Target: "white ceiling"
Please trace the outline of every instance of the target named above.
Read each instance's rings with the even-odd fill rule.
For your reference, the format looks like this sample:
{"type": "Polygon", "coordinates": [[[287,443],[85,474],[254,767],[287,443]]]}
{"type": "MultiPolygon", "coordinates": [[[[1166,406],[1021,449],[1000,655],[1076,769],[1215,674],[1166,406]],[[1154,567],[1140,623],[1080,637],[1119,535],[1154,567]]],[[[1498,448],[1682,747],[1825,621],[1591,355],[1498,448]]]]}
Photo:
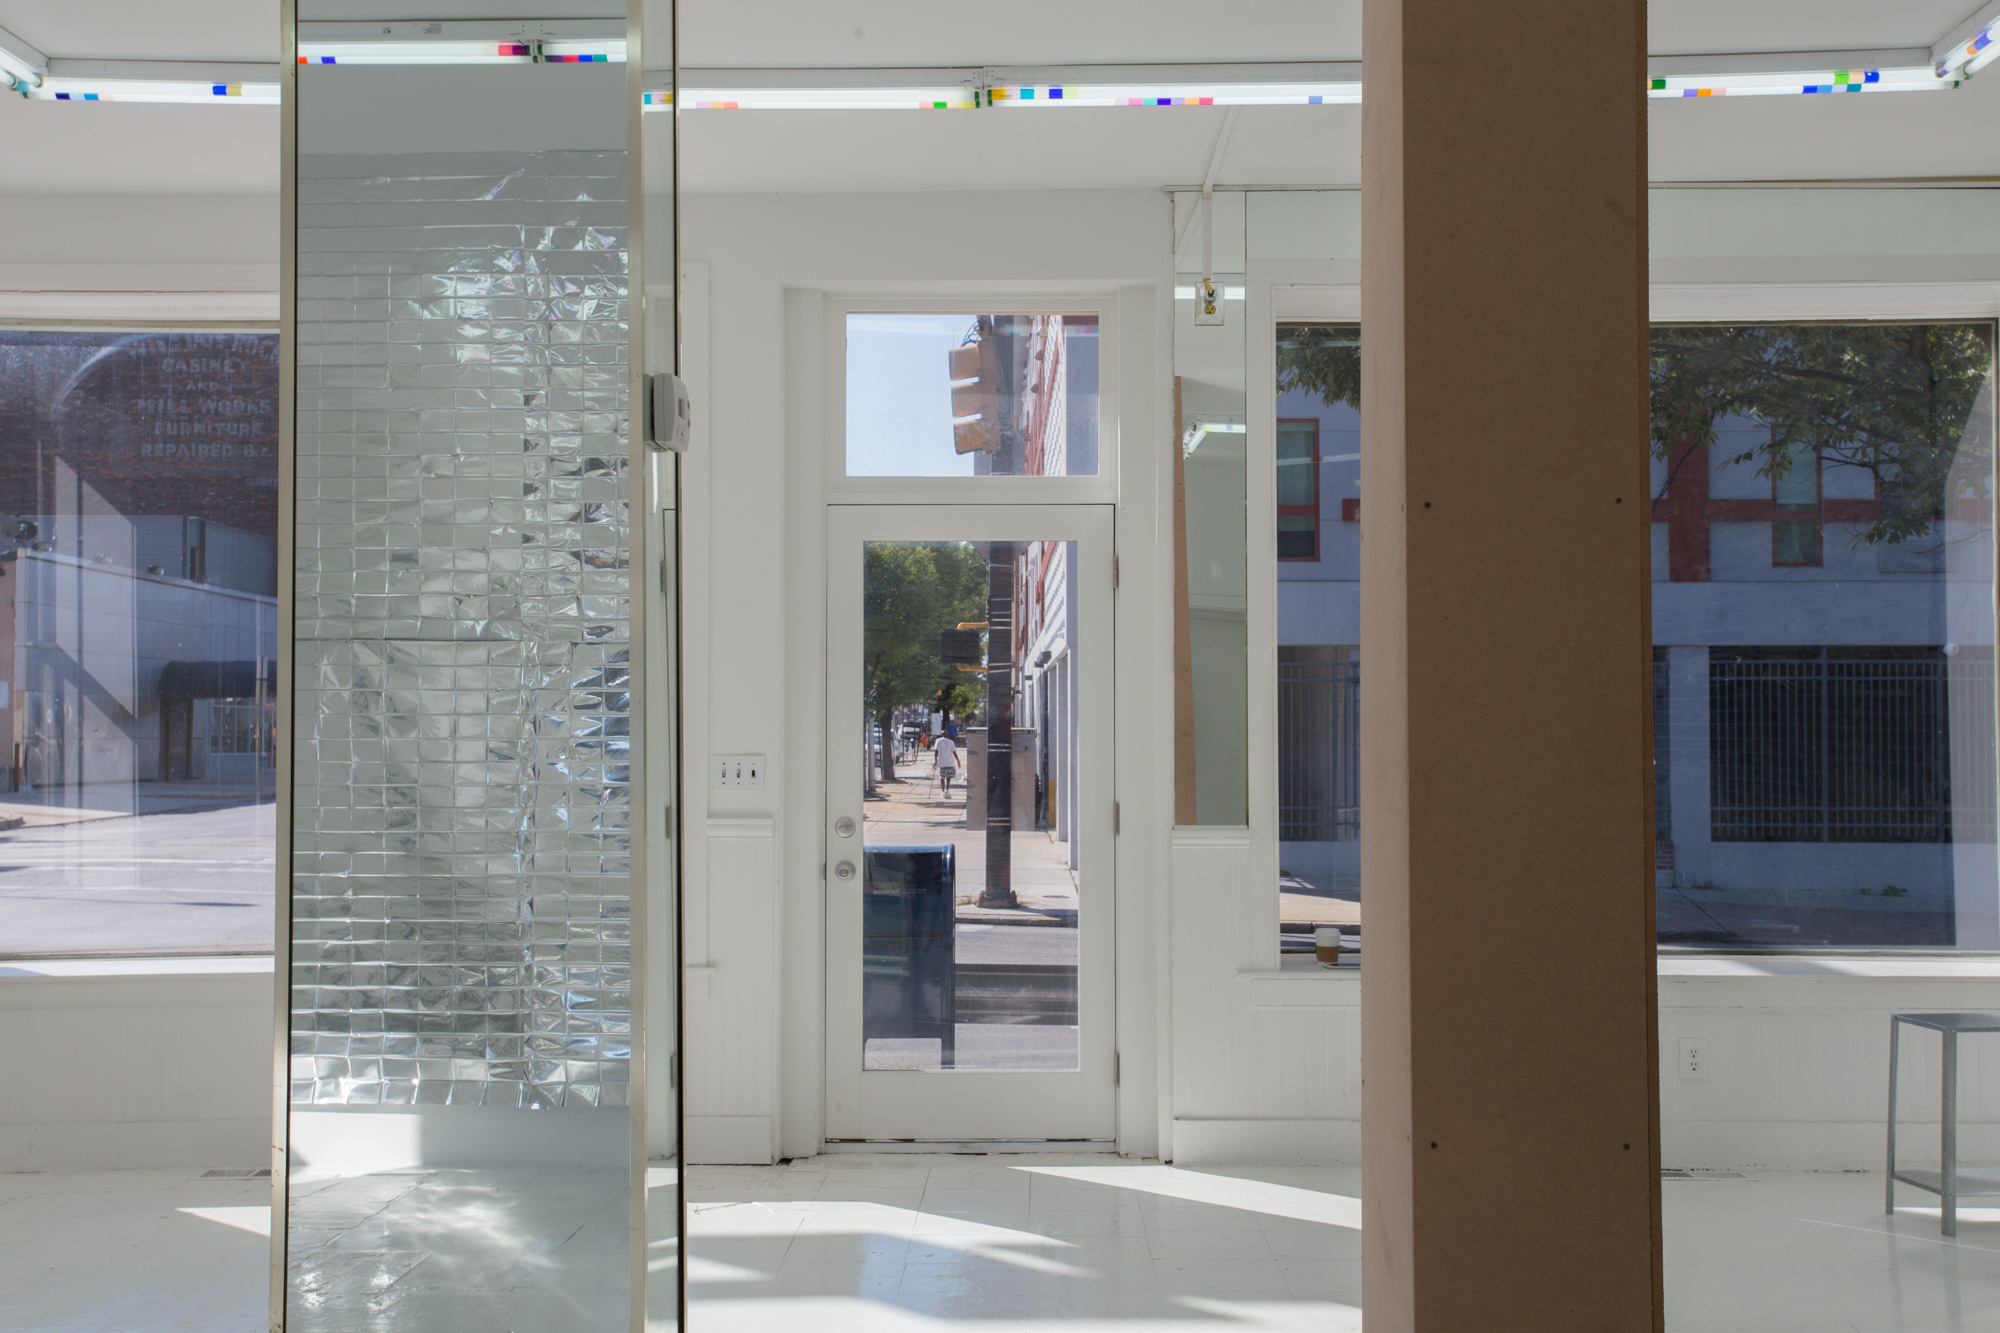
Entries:
{"type": "MultiPolygon", "coordinates": [[[[1004,6],[944,0],[681,0],[685,63],[698,66],[1017,64],[1357,59],[1361,0],[1012,0],[1004,6]]],[[[707,113],[684,118],[686,187],[695,190],[908,190],[1155,186],[1201,179],[1222,112],[1180,108],[1035,113],[707,113]]],[[[1653,176],[1667,180],[2000,175],[2000,74],[1949,94],[1705,100],[1653,104],[1653,176]]],[[[278,181],[277,111],[268,108],[63,105],[0,99],[0,175],[16,193],[270,193],[278,181]]],[[[248,61],[275,59],[276,0],[0,0],[0,24],[53,56],[248,61]]],[[[1650,49],[1663,53],[1927,46],[1969,13],[1977,0],[1654,0],[1649,13],[1650,49]]],[[[1244,109],[1221,178],[1227,184],[1352,184],[1359,180],[1359,117],[1356,107],[1244,109]]],[[[518,9],[526,0],[315,0],[357,17],[518,9]]]]}
{"type": "MultiPolygon", "coordinates": [[[[966,0],[683,0],[681,18],[688,65],[782,65],[1011,64],[1176,61],[1355,59],[1359,53],[1361,0],[1014,0],[1004,6],[966,0]]],[[[278,5],[266,0],[0,0],[0,24],[51,55],[70,57],[267,61],[277,58],[278,5]]],[[[1974,0],[1656,0],[1649,7],[1649,46],[1656,54],[1926,46],[1977,7],[1974,0]]],[[[492,13],[524,7],[524,0],[319,0],[355,17],[492,13]]],[[[665,11],[664,0],[648,0],[649,22],[665,11]]],[[[525,6],[546,11],[569,0],[525,6]]]]}

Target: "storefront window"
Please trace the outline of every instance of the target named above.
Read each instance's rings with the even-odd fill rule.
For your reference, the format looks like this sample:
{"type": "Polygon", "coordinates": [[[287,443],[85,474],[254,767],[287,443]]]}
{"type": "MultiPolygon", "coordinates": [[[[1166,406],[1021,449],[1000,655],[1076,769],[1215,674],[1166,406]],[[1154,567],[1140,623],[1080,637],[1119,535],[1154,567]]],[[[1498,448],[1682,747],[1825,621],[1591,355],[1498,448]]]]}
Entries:
{"type": "Polygon", "coordinates": [[[277,335],[266,332],[156,332],[0,330],[0,955],[269,951],[272,941],[278,472],[277,335]]]}

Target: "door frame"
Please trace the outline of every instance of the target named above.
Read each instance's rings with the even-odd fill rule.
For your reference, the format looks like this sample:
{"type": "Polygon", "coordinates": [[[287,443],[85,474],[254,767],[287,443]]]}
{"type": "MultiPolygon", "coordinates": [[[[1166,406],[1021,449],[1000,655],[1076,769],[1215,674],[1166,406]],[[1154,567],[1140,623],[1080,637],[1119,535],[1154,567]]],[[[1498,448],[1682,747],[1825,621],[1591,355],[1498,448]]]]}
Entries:
{"type": "Polygon", "coordinates": [[[829,1141],[919,1141],[927,1144],[1064,1141],[1110,1148],[1117,1140],[1118,953],[1115,723],[1116,639],[1113,591],[1116,521],[1110,504],[1001,504],[829,505],[826,513],[823,812],[819,835],[823,852],[825,993],[823,1058],[826,1136],[829,1141]],[[1056,540],[1077,542],[1075,621],[1103,629],[1086,632],[1078,654],[1079,696],[1095,704],[1079,741],[1079,763],[1092,777],[1077,783],[1077,830],[1086,890],[1079,904],[1079,1068],[1075,1071],[955,1071],[950,1075],[861,1070],[860,876],[844,881],[824,867],[861,863],[862,837],[840,838],[834,821],[863,812],[859,773],[846,759],[862,720],[857,708],[862,622],[837,610],[862,595],[856,559],[867,541],[1056,540]]]}
{"type": "MultiPolygon", "coordinates": [[[[783,442],[775,452],[690,456],[683,472],[685,641],[707,645],[684,662],[690,706],[685,741],[691,766],[713,749],[744,748],[710,725],[715,671],[726,648],[704,635],[710,582],[722,576],[708,512],[709,474],[782,463],[775,482],[783,542],[737,544],[728,560],[780,567],[785,591],[777,644],[813,646],[784,656],[781,717],[784,744],[772,751],[775,796],[760,805],[776,815],[772,902],[746,898],[736,912],[754,917],[762,931],[735,964],[760,982],[735,1003],[728,1027],[750,1044],[725,1084],[708,1091],[691,1077],[688,1130],[693,1161],[697,1131],[744,1145],[715,1160],[755,1161],[814,1155],[824,1149],[824,681],[824,532],[832,494],[825,465],[845,425],[829,386],[844,375],[843,343],[830,337],[829,307],[849,297],[918,294],[961,301],[1007,300],[1024,291],[1114,292],[1116,348],[1102,368],[1117,384],[1103,393],[1101,461],[1115,438],[1117,712],[1115,747],[1119,767],[1117,849],[1118,1152],[1150,1158],[1170,1145],[1173,1105],[1168,956],[1173,945],[1168,900],[1172,811],[1172,688],[1171,471],[1171,264],[1144,260],[1135,275],[1025,281],[884,282],[879,275],[908,258],[864,249],[827,264],[818,249],[800,252],[801,268],[861,269],[869,275],[784,285],[769,293],[777,329],[778,393],[766,415],[783,442]],[[769,1134],[769,1157],[749,1151],[750,1140],[769,1134]]],[[[686,907],[690,992],[689,1060],[698,1060],[704,988],[732,996],[727,968],[697,950],[726,913],[709,871],[711,836],[690,838],[686,907]]],[[[977,501],[973,478],[951,495],[931,497],[898,491],[840,496],[852,502],[977,501]]],[[[684,795],[691,819],[712,813],[706,780],[690,766],[684,795]]],[[[705,318],[688,320],[690,373],[709,364],[705,318]]],[[[743,508],[722,520],[760,530],[774,512],[743,508]]],[[[745,359],[768,382],[770,361],[745,359]]]]}

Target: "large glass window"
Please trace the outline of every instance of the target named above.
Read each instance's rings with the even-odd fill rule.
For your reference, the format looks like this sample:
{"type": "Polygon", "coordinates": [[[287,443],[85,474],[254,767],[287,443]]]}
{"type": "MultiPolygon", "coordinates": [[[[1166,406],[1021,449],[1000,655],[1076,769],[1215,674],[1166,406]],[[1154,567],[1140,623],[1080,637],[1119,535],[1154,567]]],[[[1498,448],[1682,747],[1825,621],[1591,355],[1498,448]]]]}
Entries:
{"type": "Polygon", "coordinates": [[[1293,324],[1277,330],[1277,551],[1279,836],[1282,947],[1291,952],[1312,952],[1320,929],[1338,927],[1349,957],[1358,949],[1360,924],[1359,615],[1359,331],[1354,326],[1293,324]]]}
{"type": "MultiPolygon", "coordinates": [[[[1653,331],[1652,503],[1656,824],[1660,943],[1670,948],[2000,948],[2000,858],[1995,858],[1994,469],[1993,329],[1987,324],[1660,326],[1653,331]]],[[[1290,325],[1277,329],[1280,927],[1288,949],[1305,950],[1321,925],[1359,932],[1359,336],[1352,326],[1290,325]],[[1319,558],[1308,562],[1294,508],[1308,492],[1298,475],[1309,428],[1316,443],[1312,508],[1319,558]]]]}
{"type": "Polygon", "coordinates": [[[0,844],[0,956],[271,949],[272,940],[277,539],[277,335],[266,332],[0,331],[0,844]]]}
{"type": "Polygon", "coordinates": [[[2000,879],[1994,845],[1993,329],[1983,324],[1660,326],[1653,331],[1652,441],[1659,929],[1663,946],[2000,948],[2000,879]]]}

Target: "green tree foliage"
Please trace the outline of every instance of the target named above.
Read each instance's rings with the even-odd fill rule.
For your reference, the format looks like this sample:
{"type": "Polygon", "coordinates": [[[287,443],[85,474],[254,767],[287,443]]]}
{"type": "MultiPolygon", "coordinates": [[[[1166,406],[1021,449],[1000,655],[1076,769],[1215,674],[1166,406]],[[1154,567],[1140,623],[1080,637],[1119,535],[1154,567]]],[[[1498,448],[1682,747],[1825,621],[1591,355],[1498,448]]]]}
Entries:
{"type": "Polygon", "coordinates": [[[1360,401],[1360,331],[1353,326],[1288,325],[1278,328],[1277,359],[1279,393],[1302,391],[1313,393],[1329,406],[1345,403],[1359,411],[1360,401]]]}
{"type": "Polygon", "coordinates": [[[932,702],[939,691],[957,687],[956,672],[940,660],[940,632],[964,622],[984,620],[988,580],[987,562],[980,550],[966,543],[873,543],[865,547],[864,590],[864,695],[867,715],[878,720],[886,740],[880,764],[882,779],[894,780],[893,723],[897,709],[932,702]]]}
{"type": "Polygon", "coordinates": [[[1882,513],[1860,538],[1870,545],[1924,536],[1953,499],[1988,499],[1992,444],[1992,399],[1984,397],[1994,360],[1990,325],[1866,325],[1656,326],[1651,335],[1651,444],[1654,457],[1677,467],[1706,465],[1706,450],[1717,445],[1717,422],[1728,416],[1747,417],[1771,426],[1767,440],[1723,462],[1756,467],[1760,476],[1779,477],[1817,453],[1824,464],[1858,467],[1874,475],[1882,513]]]}
{"type": "MultiPolygon", "coordinates": [[[[1993,329],[1987,324],[1656,326],[1651,334],[1651,449],[1674,469],[1705,461],[1723,417],[1748,417],[1773,428],[1757,448],[1723,459],[1725,465],[1754,465],[1761,476],[1780,477],[1817,453],[1824,466],[1853,466],[1874,476],[1882,512],[1860,537],[1868,545],[1924,537],[1953,500],[1989,500],[1993,453],[1993,401],[1986,393],[1993,366],[1993,329]]],[[[1278,390],[1312,393],[1328,404],[1360,405],[1359,331],[1351,326],[1287,325],[1278,328],[1278,390]]]]}

